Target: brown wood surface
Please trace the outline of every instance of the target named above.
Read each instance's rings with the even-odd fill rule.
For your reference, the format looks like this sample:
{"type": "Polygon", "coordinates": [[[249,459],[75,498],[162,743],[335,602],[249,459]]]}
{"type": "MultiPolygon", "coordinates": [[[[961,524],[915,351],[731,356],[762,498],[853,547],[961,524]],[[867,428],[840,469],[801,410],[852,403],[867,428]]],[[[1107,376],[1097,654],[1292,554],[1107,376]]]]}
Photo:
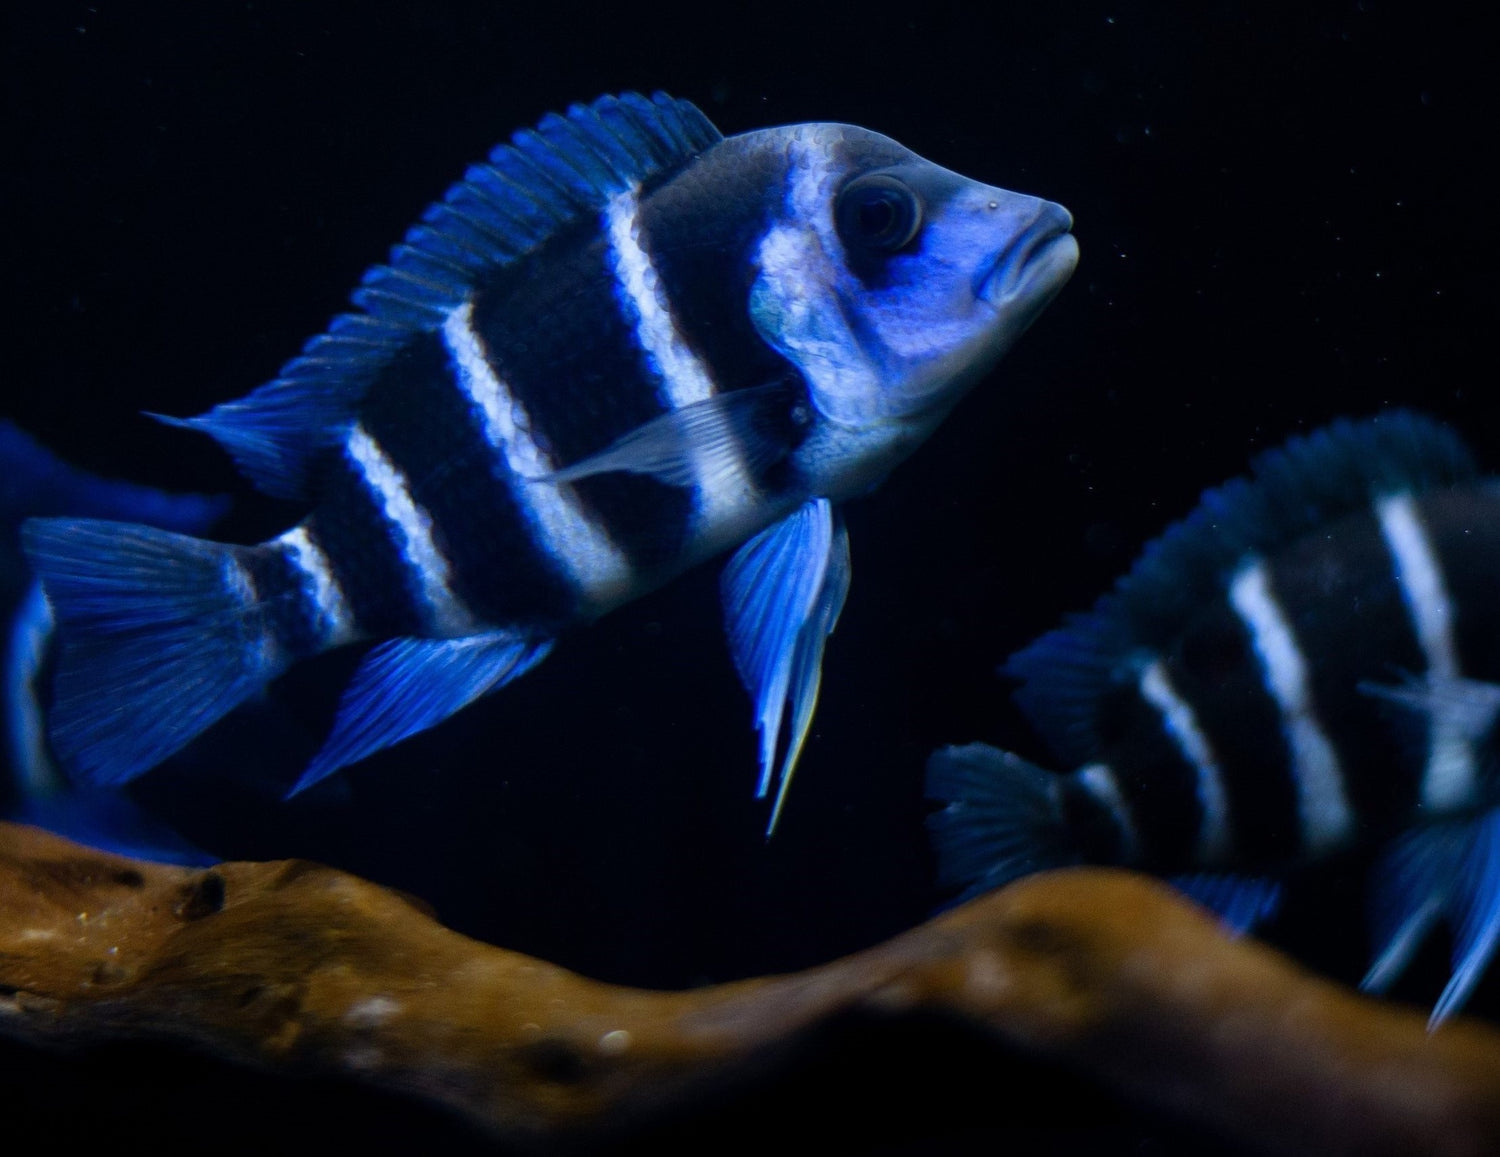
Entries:
{"type": "Polygon", "coordinates": [[[445,1104],[502,1135],[518,1139],[611,1128],[686,1106],[704,1091],[742,1088],[833,1017],[942,1013],[976,1025],[1008,1045],[1063,1063],[1147,1105],[1167,1109],[1254,1150],[1288,1154],[1500,1154],[1500,1033],[1459,1019],[1429,1035],[1422,1012],[1369,1000],[1309,974],[1260,944],[1227,939],[1212,920],[1150,879],[1116,871],[1080,869],[1033,876],[866,951],[802,972],[675,993],[610,986],[446,930],[411,900],[336,870],[305,862],[227,863],[205,871],[150,865],[88,850],[34,829],[0,823],[0,1033],[53,1048],[132,1039],[164,1040],[275,1070],[341,1074],[445,1104]]]}

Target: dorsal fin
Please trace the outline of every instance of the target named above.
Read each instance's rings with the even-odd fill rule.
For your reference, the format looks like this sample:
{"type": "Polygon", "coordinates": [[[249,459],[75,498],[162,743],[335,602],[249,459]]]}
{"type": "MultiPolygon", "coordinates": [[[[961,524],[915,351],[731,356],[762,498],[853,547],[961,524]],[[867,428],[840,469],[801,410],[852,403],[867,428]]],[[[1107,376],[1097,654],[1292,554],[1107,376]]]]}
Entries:
{"type": "Polygon", "coordinates": [[[1479,473],[1467,447],[1455,432],[1433,419],[1410,411],[1393,410],[1359,421],[1343,419],[1257,456],[1249,474],[1205,492],[1195,510],[1146,546],[1133,568],[1089,611],[1070,616],[1063,625],[1009,658],[1002,672],[1024,680],[1014,697],[1058,754],[1075,766],[1099,756],[1093,729],[1094,706],[1131,653],[1164,648],[1196,609],[1221,594],[1230,575],[1248,555],[1269,553],[1328,522],[1368,507],[1374,498],[1398,492],[1413,493],[1475,481],[1479,473]]]}
{"type": "Polygon", "coordinates": [[[340,443],[354,412],[377,373],[416,334],[434,330],[486,274],[525,255],[565,225],[602,210],[612,196],[686,162],[722,137],[695,105],[657,93],[650,99],[628,92],[570,108],[564,117],[549,113],[534,129],[523,129],[466,172],[393,249],[388,262],[369,269],[350,298],[358,311],[339,315],[269,382],[248,395],[190,419],[163,418],[168,423],[203,430],[220,442],[255,485],[275,497],[305,497],[309,461],[320,450],[340,443]]]}

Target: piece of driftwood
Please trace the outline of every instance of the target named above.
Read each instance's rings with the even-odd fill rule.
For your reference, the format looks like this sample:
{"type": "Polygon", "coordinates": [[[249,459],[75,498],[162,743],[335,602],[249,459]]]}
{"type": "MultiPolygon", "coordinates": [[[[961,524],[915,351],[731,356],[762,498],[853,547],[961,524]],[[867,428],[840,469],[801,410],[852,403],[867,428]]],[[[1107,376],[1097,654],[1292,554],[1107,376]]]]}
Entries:
{"type": "Polygon", "coordinates": [[[504,1136],[530,1138],[612,1127],[691,1102],[698,1093],[767,1066],[833,1017],[938,1012],[966,1020],[1018,1048],[1064,1063],[1141,1102],[1170,1110],[1256,1150],[1291,1153],[1480,1155],[1500,1152],[1500,1033],[1460,1019],[1429,1035],[1423,1013],[1368,1000],[1310,975],[1254,941],[1229,941],[1212,920],[1149,879],[1117,871],[1080,869],[1033,876],[864,952],[806,971],[682,992],[653,992],[608,985],[448,931],[409,899],[344,873],[306,862],[227,863],[205,871],[151,865],[91,851],[34,829],[0,823],[0,1032],[52,1048],[130,1039],[167,1040],[280,1071],[332,1072],[443,1102],[504,1136]]]}

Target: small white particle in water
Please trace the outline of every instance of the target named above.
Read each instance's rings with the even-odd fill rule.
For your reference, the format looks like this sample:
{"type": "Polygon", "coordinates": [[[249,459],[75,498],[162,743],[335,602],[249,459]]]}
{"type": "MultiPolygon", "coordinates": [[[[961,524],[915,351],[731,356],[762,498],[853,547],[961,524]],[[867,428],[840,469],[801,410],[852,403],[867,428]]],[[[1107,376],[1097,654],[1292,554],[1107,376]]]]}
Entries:
{"type": "Polygon", "coordinates": [[[378,1028],[401,1010],[400,1002],[385,996],[375,996],[352,1005],[344,1017],[346,1025],[356,1028],[378,1028]]]}
{"type": "Polygon", "coordinates": [[[600,1051],[607,1055],[620,1055],[629,1049],[632,1043],[632,1035],[626,1030],[614,1030],[604,1034],[599,1040],[598,1045],[600,1051]]]}

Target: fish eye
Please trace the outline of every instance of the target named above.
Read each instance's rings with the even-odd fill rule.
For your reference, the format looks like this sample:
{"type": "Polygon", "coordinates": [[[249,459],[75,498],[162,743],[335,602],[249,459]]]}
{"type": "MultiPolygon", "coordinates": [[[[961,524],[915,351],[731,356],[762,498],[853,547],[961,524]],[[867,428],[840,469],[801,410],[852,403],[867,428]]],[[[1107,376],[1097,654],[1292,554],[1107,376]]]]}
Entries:
{"type": "Polygon", "coordinates": [[[839,192],[835,208],[835,219],[838,231],[845,245],[893,253],[908,245],[919,231],[922,221],[922,206],[915,192],[900,180],[886,174],[873,174],[854,179],[839,192]]]}

